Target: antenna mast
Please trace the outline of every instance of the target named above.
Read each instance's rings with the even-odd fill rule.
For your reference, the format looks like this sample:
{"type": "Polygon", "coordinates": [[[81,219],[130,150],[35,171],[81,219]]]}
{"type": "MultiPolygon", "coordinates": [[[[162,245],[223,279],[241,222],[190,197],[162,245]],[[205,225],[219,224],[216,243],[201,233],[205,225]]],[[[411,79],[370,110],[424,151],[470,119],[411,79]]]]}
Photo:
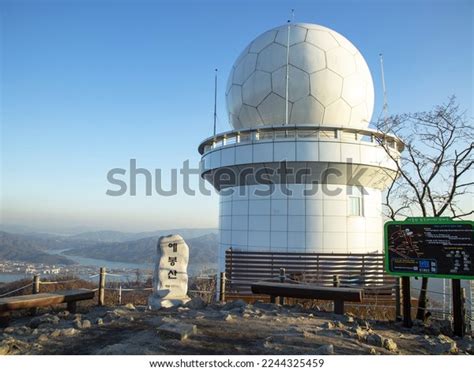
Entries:
{"type": "Polygon", "coordinates": [[[217,74],[218,70],[216,67],[215,71],[214,88],[214,110],[213,135],[215,138],[216,134],[216,130],[217,114],[217,74]]]}
{"type": "Polygon", "coordinates": [[[285,106],[285,125],[289,125],[289,101],[288,103],[289,95],[289,56],[290,42],[291,22],[294,18],[294,9],[292,9],[292,20],[289,19],[287,22],[288,23],[287,32],[287,40],[286,61],[286,85],[285,106]]]}
{"type": "Polygon", "coordinates": [[[384,124],[386,124],[387,118],[388,106],[386,89],[384,73],[383,54],[381,53],[379,54],[380,60],[381,72],[382,82],[384,103],[383,104],[383,108],[384,124]]]}

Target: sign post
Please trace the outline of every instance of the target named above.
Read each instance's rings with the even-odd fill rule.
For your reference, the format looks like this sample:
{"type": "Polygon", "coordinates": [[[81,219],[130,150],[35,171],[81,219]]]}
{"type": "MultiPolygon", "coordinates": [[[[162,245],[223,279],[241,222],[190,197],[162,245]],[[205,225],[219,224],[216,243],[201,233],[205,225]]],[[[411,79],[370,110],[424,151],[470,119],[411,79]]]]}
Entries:
{"type": "Polygon", "coordinates": [[[385,242],[385,269],[388,274],[402,276],[403,304],[403,320],[405,326],[411,326],[411,317],[410,288],[409,277],[419,277],[452,278],[452,289],[454,333],[459,336],[464,336],[464,316],[461,284],[460,279],[474,280],[474,260],[473,221],[454,221],[450,218],[408,218],[403,221],[391,221],[386,223],[384,228],[385,242]]]}

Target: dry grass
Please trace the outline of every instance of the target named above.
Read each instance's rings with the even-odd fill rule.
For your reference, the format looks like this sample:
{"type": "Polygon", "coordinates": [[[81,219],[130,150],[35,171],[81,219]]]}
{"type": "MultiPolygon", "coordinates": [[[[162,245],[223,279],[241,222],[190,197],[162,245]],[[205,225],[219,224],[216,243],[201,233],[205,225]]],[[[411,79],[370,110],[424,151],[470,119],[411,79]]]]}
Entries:
{"type": "MultiPolygon", "coordinates": [[[[122,286],[121,304],[131,303],[135,305],[146,305],[151,291],[142,289],[152,287],[152,281],[149,279],[143,282],[137,280],[118,283],[120,282],[107,281],[105,295],[105,304],[112,306],[119,304],[119,287],[122,286]],[[135,291],[126,291],[131,289],[135,291]]],[[[365,299],[363,303],[357,304],[345,303],[345,311],[351,313],[358,318],[373,319],[385,321],[395,320],[395,302],[391,299],[381,295],[365,299]]],[[[81,288],[94,289],[98,288],[98,282],[87,281],[71,275],[64,275],[53,278],[55,282],[64,281],[68,282],[48,284],[52,279],[43,279],[40,288],[40,292],[52,292],[56,291],[81,288]]],[[[212,303],[216,301],[216,276],[208,278],[189,278],[189,293],[190,297],[200,296],[207,303],[212,303]]],[[[328,311],[333,311],[333,303],[329,301],[287,298],[285,303],[291,305],[299,303],[307,309],[318,309],[328,311]]],[[[239,299],[252,303],[258,300],[269,302],[269,295],[246,295],[229,293],[226,297],[227,301],[239,299]]],[[[31,280],[26,279],[12,282],[0,288],[0,295],[31,283],[31,280]]],[[[80,307],[90,307],[97,304],[97,297],[93,300],[80,302],[80,307]]],[[[31,286],[12,294],[16,295],[24,295],[33,293],[31,286]]]]}

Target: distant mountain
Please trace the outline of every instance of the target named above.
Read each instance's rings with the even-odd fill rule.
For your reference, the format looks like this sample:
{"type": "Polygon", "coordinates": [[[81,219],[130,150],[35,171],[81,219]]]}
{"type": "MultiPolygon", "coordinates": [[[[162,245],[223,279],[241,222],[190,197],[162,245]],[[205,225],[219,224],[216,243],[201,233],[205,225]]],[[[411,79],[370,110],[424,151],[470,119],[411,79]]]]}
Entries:
{"type": "Polygon", "coordinates": [[[55,245],[57,242],[53,240],[46,240],[47,242],[39,238],[30,237],[21,235],[8,233],[0,231],[0,260],[10,260],[34,263],[41,263],[51,265],[61,264],[66,265],[74,264],[74,261],[65,257],[54,254],[47,253],[46,251],[51,245],[55,245]]]}
{"type": "MultiPolygon", "coordinates": [[[[155,256],[157,245],[158,237],[148,237],[137,240],[118,243],[100,243],[95,245],[72,249],[65,251],[64,254],[71,256],[76,256],[120,262],[135,263],[153,263],[155,256]]],[[[215,267],[217,264],[217,251],[218,247],[217,238],[217,234],[211,233],[200,237],[185,239],[190,249],[190,264],[189,268],[190,272],[196,273],[202,269],[215,267]]]]}
{"type": "Polygon", "coordinates": [[[132,241],[152,237],[157,237],[172,234],[179,234],[184,238],[193,238],[208,234],[217,232],[216,228],[184,228],[180,229],[159,230],[146,232],[133,233],[108,230],[110,231],[102,231],[86,232],[67,237],[67,240],[72,241],[79,240],[101,242],[121,242],[132,241]]]}
{"type": "Polygon", "coordinates": [[[154,259],[156,246],[159,237],[163,235],[176,234],[183,236],[190,247],[190,272],[195,273],[202,269],[215,267],[217,263],[217,237],[215,229],[196,229],[159,230],[150,232],[130,233],[115,231],[108,231],[86,232],[71,236],[57,235],[47,233],[30,231],[20,234],[0,231],[0,260],[14,260],[34,263],[55,264],[76,264],[73,260],[55,253],[59,251],[70,256],[78,256],[112,261],[132,263],[152,263],[154,259]]]}

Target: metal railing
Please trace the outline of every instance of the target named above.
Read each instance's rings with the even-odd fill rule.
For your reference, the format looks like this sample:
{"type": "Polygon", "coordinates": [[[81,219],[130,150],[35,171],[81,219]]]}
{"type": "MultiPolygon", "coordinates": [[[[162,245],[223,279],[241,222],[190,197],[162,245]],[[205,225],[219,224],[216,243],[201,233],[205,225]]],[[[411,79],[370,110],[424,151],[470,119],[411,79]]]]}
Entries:
{"type": "Polygon", "coordinates": [[[396,136],[384,133],[371,129],[364,129],[345,127],[305,126],[264,126],[254,129],[247,129],[228,131],[206,139],[199,145],[198,150],[201,155],[218,148],[232,145],[247,144],[258,142],[281,141],[287,141],[291,140],[300,141],[321,141],[328,140],[352,143],[359,142],[376,145],[384,144],[394,151],[402,152],[404,148],[403,142],[396,136]]]}

